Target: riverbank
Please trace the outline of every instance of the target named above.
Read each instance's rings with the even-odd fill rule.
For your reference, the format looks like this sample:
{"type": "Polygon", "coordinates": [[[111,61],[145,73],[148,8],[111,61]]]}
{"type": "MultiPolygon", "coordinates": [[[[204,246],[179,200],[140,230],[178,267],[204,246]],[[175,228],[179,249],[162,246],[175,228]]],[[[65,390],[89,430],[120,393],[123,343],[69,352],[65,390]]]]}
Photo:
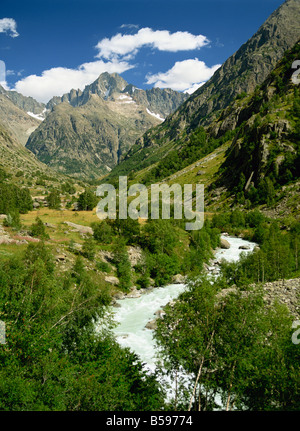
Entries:
{"type": "MultiPolygon", "coordinates": [[[[112,310],[114,314],[114,318],[117,325],[114,331],[117,340],[122,346],[131,348],[150,369],[155,369],[155,363],[156,353],[155,344],[153,338],[153,330],[155,325],[150,326],[148,322],[153,322],[158,317],[157,314],[166,305],[170,302],[175,300],[185,289],[185,283],[179,284],[171,284],[161,287],[154,287],[146,289],[135,290],[126,295],[126,294],[114,298],[112,310]]],[[[257,244],[245,240],[241,238],[230,237],[225,234],[220,236],[230,242],[230,248],[224,249],[219,247],[215,252],[213,261],[210,263],[215,263],[216,269],[221,259],[229,260],[237,260],[242,252],[247,253],[251,252],[257,244]],[[248,249],[239,248],[243,246],[248,249]]]]}

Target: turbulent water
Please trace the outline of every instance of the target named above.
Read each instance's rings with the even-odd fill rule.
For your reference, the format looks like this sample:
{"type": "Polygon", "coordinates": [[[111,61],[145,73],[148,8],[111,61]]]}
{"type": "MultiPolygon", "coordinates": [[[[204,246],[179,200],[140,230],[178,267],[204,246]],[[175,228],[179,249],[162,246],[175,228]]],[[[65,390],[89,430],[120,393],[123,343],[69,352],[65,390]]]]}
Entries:
{"type": "MultiPolygon", "coordinates": [[[[115,315],[115,320],[118,324],[114,330],[118,343],[125,347],[129,347],[136,353],[149,369],[153,370],[155,366],[156,353],[152,330],[145,328],[145,325],[151,320],[155,319],[155,313],[172,300],[176,299],[185,289],[185,285],[181,284],[172,284],[167,286],[156,288],[144,294],[138,298],[127,298],[117,301],[120,307],[114,309],[115,315]]],[[[219,261],[222,259],[229,261],[238,261],[241,252],[251,252],[257,244],[238,238],[223,236],[230,244],[230,249],[219,249],[215,254],[215,261],[219,261]],[[246,250],[238,248],[245,245],[250,248],[246,250]]],[[[213,272],[217,272],[217,266],[213,265],[209,268],[213,272]]]]}

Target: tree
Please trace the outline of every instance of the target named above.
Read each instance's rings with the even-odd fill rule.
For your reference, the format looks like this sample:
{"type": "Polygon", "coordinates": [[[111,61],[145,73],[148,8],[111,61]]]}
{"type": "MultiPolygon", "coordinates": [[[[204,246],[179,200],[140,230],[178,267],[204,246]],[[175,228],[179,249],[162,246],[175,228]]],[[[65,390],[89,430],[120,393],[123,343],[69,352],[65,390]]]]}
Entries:
{"type": "Polygon", "coordinates": [[[81,194],[80,194],[77,202],[78,204],[78,210],[85,211],[92,211],[96,206],[98,202],[96,195],[89,189],[87,189],[81,194]]]}
{"type": "Polygon", "coordinates": [[[177,245],[178,241],[174,228],[169,220],[157,219],[159,220],[150,220],[144,227],[142,235],[142,241],[144,245],[148,248],[151,253],[164,253],[172,255],[174,251],[174,247],[177,245]]]}
{"type": "Polygon", "coordinates": [[[0,267],[0,291],[1,317],[6,323],[6,345],[0,349],[0,411],[7,411],[88,411],[99,411],[120,410],[124,411],[159,410],[164,406],[164,392],[153,375],[148,374],[136,355],[120,346],[114,339],[109,330],[110,316],[107,307],[110,303],[110,298],[103,286],[93,281],[79,262],[77,268],[59,277],[55,272],[47,270],[50,251],[44,244],[30,244],[23,259],[14,257],[5,261],[0,267]],[[101,329],[95,331],[95,320],[101,329]]]}
{"type": "Polygon", "coordinates": [[[3,225],[9,227],[11,227],[16,230],[19,230],[21,227],[20,215],[18,211],[16,209],[15,211],[11,211],[8,215],[7,213],[7,218],[4,220],[3,225]]]}
{"type": "Polygon", "coordinates": [[[113,262],[115,263],[117,270],[117,275],[119,279],[119,286],[122,290],[127,291],[130,289],[131,283],[131,265],[129,259],[125,241],[120,238],[113,246],[112,253],[113,251],[113,262]]]}
{"type": "Polygon", "coordinates": [[[46,198],[46,200],[50,209],[59,209],[61,204],[60,195],[59,191],[57,190],[52,190],[46,198]]]}
{"type": "Polygon", "coordinates": [[[138,221],[130,218],[124,219],[123,219],[118,218],[114,221],[113,226],[116,232],[120,235],[126,240],[128,244],[132,244],[136,243],[139,239],[140,231],[140,225],[138,221]]]}
{"type": "Polygon", "coordinates": [[[188,393],[176,394],[174,400],[182,399],[178,409],[209,410],[214,408],[217,394],[221,396],[223,410],[240,409],[268,410],[297,409],[300,405],[300,392],[299,388],[300,372],[294,368],[300,353],[291,342],[291,323],[293,318],[285,306],[276,304],[266,308],[262,293],[259,288],[221,290],[221,286],[202,277],[191,282],[186,290],[173,305],[165,308],[166,315],[159,321],[155,335],[161,354],[164,366],[168,373],[175,375],[179,370],[191,377],[188,393]]]}
{"type": "Polygon", "coordinates": [[[147,259],[147,266],[150,272],[150,276],[155,280],[155,286],[163,286],[171,282],[172,276],[178,273],[180,268],[177,256],[176,255],[170,256],[165,253],[157,253],[153,254],[148,254],[147,259]]]}
{"type": "Polygon", "coordinates": [[[95,244],[92,237],[88,237],[86,238],[85,239],[82,248],[82,255],[88,259],[88,260],[93,261],[95,257],[96,247],[95,249],[95,244]]]}
{"type": "Polygon", "coordinates": [[[113,236],[113,230],[110,224],[105,220],[101,221],[103,222],[97,223],[92,223],[91,228],[92,226],[93,232],[93,236],[96,241],[103,244],[109,244],[112,242],[113,236]]]}

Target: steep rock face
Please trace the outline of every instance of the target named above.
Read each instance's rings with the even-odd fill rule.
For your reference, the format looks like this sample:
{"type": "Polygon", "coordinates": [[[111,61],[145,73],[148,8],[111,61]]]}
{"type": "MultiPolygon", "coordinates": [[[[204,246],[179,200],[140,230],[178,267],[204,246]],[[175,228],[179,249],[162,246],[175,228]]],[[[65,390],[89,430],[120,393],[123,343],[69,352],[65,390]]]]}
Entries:
{"type": "Polygon", "coordinates": [[[18,140],[24,147],[30,135],[39,125],[40,121],[32,117],[25,112],[20,108],[3,92],[0,96],[0,121],[13,136],[17,140],[18,140]]]}
{"type": "Polygon", "coordinates": [[[188,135],[201,125],[207,125],[218,116],[221,110],[225,108],[241,93],[251,93],[257,85],[261,84],[283,55],[285,51],[293,46],[298,40],[300,36],[299,26],[300,16],[300,0],[287,0],[272,14],[252,37],[216,71],[212,78],[200,88],[185,102],[161,125],[145,134],[139,144],[148,147],[158,142],[163,143],[180,138],[184,132],[188,135]]]}
{"type": "Polygon", "coordinates": [[[44,116],[46,105],[37,101],[34,98],[25,96],[15,91],[11,91],[5,90],[0,84],[0,94],[6,96],[7,99],[11,100],[14,104],[16,106],[26,112],[30,112],[36,115],[42,115],[44,116]]]}
{"type": "Polygon", "coordinates": [[[294,84],[292,78],[293,73],[292,64],[300,57],[300,41],[293,48],[287,51],[282,59],[261,86],[257,87],[252,95],[241,101],[235,101],[224,111],[219,120],[213,127],[214,133],[221,133],[222,126],[229,124],[228,117],[237,125],[236,133],[228,150],[226,159],[221,167],[219,176],[216,182],[217,186],[226,186],[230,192],[243,194],[253,202],[264,202],[265,197],[273,198],[276,190],[280,190],[284,185],[299,178],[300,172],[300,90],[299,85],[294,84]]]}
{"type": "Polygon", "coordinates": [[[171,90],[152,89],[148,91],[140,90],[129,84],[118,74],[102,73],[96,81],[85,87],[84,91],[74,90],[60,97],[52,98],[46,106],[51,111],[39,127],[30,137],[26,145],[41,161],[64,173],[86,178],[91,177],[97,177],[107,173],[117,164],[137,139],[150,128],[155,126],[163,121],[162,116],[168,115],[188,96],[171,90]]]}

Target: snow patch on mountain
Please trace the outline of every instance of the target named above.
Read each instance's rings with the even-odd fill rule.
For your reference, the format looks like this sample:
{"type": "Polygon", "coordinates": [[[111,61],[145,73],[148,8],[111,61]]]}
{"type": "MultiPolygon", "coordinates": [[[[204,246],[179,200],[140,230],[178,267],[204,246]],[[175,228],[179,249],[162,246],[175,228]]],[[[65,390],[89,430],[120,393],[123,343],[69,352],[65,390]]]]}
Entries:
{"type": "Polygon", "coordinates": [[[162,121],[166,120],[159,115],[160,114],[156,114],[152,112],[147,108],[146,109],[148,113],[149,114],[153,116],[161,121],[162,121]]]}

